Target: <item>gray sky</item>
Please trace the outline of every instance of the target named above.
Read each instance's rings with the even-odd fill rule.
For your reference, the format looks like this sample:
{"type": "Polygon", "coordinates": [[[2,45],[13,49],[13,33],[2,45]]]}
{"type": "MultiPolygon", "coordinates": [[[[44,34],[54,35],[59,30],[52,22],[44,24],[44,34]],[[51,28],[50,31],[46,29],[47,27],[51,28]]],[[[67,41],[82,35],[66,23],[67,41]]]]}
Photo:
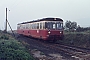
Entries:
{"type": "Polygon", "coordinates": [[[8,20],[10,23],[13,29],[16,29],[17,24],[21,22],[30,21],[34,19],[37,19],[47,17],[58,17],[63,19],[65,23],[66,21],[67,20],[74,21],[78,23],[78,25],[82,26],[83,27],[90,27],[90,0],[0,0],[0,29],[2,29],[3,31],[5,24],[5,9],[7,6],[8,10],[8,20]]]}

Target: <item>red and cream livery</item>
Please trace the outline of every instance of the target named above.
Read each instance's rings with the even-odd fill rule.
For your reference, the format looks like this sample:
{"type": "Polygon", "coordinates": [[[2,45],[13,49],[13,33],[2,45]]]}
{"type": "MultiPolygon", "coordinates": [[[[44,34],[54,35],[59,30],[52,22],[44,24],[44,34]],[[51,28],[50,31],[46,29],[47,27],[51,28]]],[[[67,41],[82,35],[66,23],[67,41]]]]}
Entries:
{"type": "Polygon", "coordinates": [[[44,19],[34,20],[36,21],[25,22],[17,24],[17,33],[20,34],[33,37],[38,38],[44,40],[49,40],[50,42],[50,40],[54,41],[61,40],[63,37],[63,20],[59,18],[42,18],[44,19]]]}

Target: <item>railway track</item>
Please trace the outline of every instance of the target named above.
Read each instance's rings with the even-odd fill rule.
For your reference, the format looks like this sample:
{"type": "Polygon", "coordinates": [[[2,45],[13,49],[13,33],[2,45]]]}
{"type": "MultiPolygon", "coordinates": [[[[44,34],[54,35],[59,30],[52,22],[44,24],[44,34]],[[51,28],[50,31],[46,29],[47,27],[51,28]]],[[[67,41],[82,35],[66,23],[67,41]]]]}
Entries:
{"type": "Polygon", "coordinates": [[[65,45],[56,44],[52,45],[46,45],[50,47],[49,48],[53,49],[57,49],[56,50],[61,52],[62,50],[66,55],[70,55],[72,57],[78,59],[76,58],[81,59],[86,59],[90,60],[88,59],[90,56],[90,51],[84,50],[79,48],[67,46],[65,45]]]}
{"type": "Polygon", "coordinates": [[[90,49],[83,48],[74,46],[62,45],[63,44],[58,45],[60,44],[56,44],[54,45],[60,47],[70,49],[74,51],[82,52],[88,54],[86,53],[90,53],[90,49]]]}
{"type": "Polygon", "coordinates": [[[90,57],[90,51],[84,50],[79,48],[73,47],[62,45],[55,44],[53,47],[59,50],[64,51],[67,55],[71,55],[71,57],[77,58],[81,58],[86,59],[90,57]]]}
{"type": "MultiPolygon", "coordinates": [[[[46,54],[46,52],[49,53],[49,52],[53,53],[57,53],[66,55],[72,58],[77,59],[90,60],[90,51],[88,50],[83,49],[70,46],[59,44],[54,44],[43,42],[42,43],[39,39],[37,42],[37,40],[26,37],[23,37],[20,39],[25,41],[25,42],[29,43],[32,48],[34,47],[35,48],[45,52],[46,54]],[[27,40],[28,41],[26,41],[26,40],[27,40]],[[30,40],[31,40],[31,41],[30,42],[30,40]]],[[[47,55],[48,55],[48,54],[47,53],[47,55]]]]}
{"type": "Polygon", "coordinates": [[[66,46],[66,45],[61,45],[61,44],[49,44],[49,45],[48,44],[44,44],[46,46],[54,50],[58,51],[58,52],[60,53],[61,51],[64,52],[64,54],[71,56],[72,58],[75,58],[75,59],[84,59],[84,60],[90,60],[89,58],[90,58],[90,51],[89,50],[85,50],[84,48],[79,48],[80,47],[76,48],[76,47],[66,46]],[[60,52],[59,52],[60,51],[60,52]]]}

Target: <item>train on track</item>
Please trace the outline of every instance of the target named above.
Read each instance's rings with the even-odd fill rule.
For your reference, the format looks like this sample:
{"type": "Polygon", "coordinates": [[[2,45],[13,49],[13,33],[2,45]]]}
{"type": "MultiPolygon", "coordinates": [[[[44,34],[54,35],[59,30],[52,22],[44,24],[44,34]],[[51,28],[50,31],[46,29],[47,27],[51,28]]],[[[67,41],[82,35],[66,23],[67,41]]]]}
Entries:
{"type": "Polygon", "coordinates": [[[20,23],[17,24],[17,33],[20,34],[27,36],[29,36],[40,39],[46,41],[55,41],[63,39],[63,20],[60,18],[43,18],[41,19],[40,19],[32,21],[20,23]]]}

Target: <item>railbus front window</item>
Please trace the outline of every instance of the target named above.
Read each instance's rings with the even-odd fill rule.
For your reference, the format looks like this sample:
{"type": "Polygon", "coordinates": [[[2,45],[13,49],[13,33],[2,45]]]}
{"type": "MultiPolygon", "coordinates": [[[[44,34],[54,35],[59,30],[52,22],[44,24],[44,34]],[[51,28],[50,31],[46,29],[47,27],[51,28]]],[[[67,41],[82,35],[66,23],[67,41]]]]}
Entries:
{"type": "Polygon", "coordinates": [[[58,24],[57,22],[57,29],[62,29],[63,28],[63,24],[59,22],[58,24]]]}
{"type": "Polygon", "coordinates": [[[53,29],[56,29],[56,24],[53,23],[53,29]]]}
{"type": "Polygon", "coordinates": [[[56,30],[57,29],[58,30],[63,28],[63,24],[59,22],[54,21],[52,22],[45,22],[45,29],[51,29],[56,30]]]}

